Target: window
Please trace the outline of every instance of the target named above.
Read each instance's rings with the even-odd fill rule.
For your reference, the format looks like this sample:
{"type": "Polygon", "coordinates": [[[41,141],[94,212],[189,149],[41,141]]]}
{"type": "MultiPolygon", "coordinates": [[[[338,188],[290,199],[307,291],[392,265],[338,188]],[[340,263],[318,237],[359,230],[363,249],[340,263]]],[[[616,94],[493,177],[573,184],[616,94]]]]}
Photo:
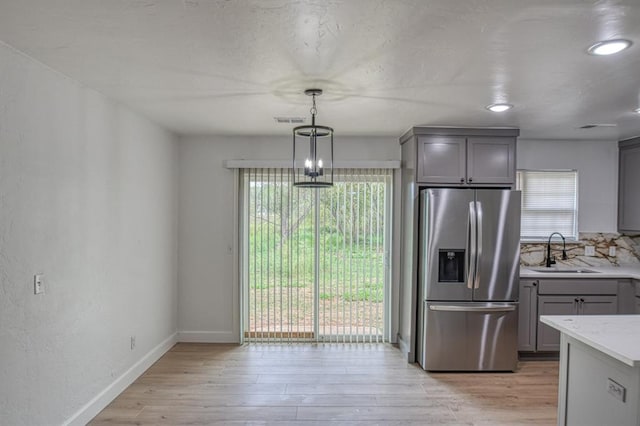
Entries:
{"type": "Polygon", "coordinates": [[[521,239],[546,239],[553,232],[559,232],[569,239],[577,239],[577,171],[573,170],[518,170],[516,188],[522,191],[521,239]]]}

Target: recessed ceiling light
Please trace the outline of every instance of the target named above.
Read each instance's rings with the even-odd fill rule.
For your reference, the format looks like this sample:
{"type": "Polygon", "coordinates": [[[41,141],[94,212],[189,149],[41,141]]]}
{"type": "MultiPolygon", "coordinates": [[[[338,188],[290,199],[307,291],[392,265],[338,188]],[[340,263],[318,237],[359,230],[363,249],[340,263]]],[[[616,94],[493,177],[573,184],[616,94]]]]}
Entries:
{"type": "Polygon", "coordinates": [[[596,123],[592,124],[587,124],[580,127],[578,128],[582,129],[601,128],[607,128],[617,127],[617,124],[613,123],[596,123]]]}
{"type": "Polygon", "coordinates": [[[640,114],[640,107],[635,109],[634,108],[634,112],[640,114]]]}
{"type": "Polygon", "coordinates": [[[513,108],[513,105],[504,103],[498,103],[494,104],[488,105],[485,108],[493,112],[503,112],[513,108]]]}
{"type": "Polygon", "coordinates": [[[601,56],[602,55],[609,55],[617,53],[622,51],[628,48],[632,45],[631,41],[624,39],[616,39],[614,40],[610,40],[598,42],[589,47],[587,51],[589,54],[601,56]]]}

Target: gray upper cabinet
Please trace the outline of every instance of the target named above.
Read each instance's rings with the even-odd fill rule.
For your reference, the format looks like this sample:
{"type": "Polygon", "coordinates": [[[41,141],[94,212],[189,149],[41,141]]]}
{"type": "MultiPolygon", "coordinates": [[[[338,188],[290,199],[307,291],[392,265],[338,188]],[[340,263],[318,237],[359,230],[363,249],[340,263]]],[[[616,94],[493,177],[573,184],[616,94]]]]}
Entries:
{"type": "Polygon", "coordinates": [[[466,164],[467,160],[466,139],[462,137],[434,136],[418,137],[418,171],[417,180],[420,182],[426,182],[442,184],[464,184],[466,181],[466,164]]]}
{"type": "Polygon", "coordinates": [[[619,183],[618,206],[618,230],[622,232],[627,231],[631,231],[635,232],[640,231],[640,191],[638,191],[638,182],[640,182],[640,137],[619,142],[619,183]]]}
{"type": "Polygon", "coordinates": [[[635,314],[640,314],[640,280],[632,280],[632,286],[634,287],[635,291],[634,303],[635,305],[635,314]]]}
{"type": "Polygon", "coordinates": [[[505,137],[471,137],[467,139],[467,181],[471,184],[513,184],[515,180],[516,165],[515,164],[515,149],[516,139],[505,137]]]}
{"type": "Polygon", "coordinates": [[[493,186],[510,187],[515,184],[516,160],[516,139],[519,134],[519,129],[463,128],[449,128],[415,127],[400,138],[401,145],[411,140],[417,147],[417,165],[416,182],[440,186],[493,186]]]}

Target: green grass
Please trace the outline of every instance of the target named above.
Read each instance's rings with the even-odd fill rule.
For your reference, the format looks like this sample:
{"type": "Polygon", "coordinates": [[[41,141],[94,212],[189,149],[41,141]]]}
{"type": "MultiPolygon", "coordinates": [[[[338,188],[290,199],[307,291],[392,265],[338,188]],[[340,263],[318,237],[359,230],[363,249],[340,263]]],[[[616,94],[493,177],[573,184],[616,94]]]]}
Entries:
{"type": "Polygon", "coordinates": [[[314,201],[315,192],[294,192],[290,201],[293,207],[288,210],[280,209],[289,202],[288,187],[271,183],[253,184],[249,197],[248,240],[248,280],[250,288],[258,290],[278,287],[291,288],[312,288],[316,278],[314,265],[316,244],[315,209],[319,208],[319,240],[320,298],[340,297],[345,300],[382,302],[384,275],[384,224],[381,198],[384,192],[382,183],[337,183],[332,190],[335,198],[331,200],[331,191],[320,193],[320,202],[317,206],[314,201]],[[282,206],[279,200],[280,195],[285,196],[282,206]],[[350,196],[361,190],[361,195],[357,197],[350,196]],[[340,200],[341,208],[337,208],[336,200],[340,200]],[[368,281],[379,284],[367,285],[368,281]]]}
{"type": "MultiPolygon", "coordinates": [[[[304,287],[313,283],[315,279],[314,263],[315,259],[315,244],[311,230],[304,229],[299,232],[300,236],[296,233],[282,242],[276,240],[275,233],[261,235],[250,234],[249,254],[250,260],[248,267],[249,277],[249,283],[252,288],[269,288],[274,286],[291,287],[304,287]]],[[[342,235],[333,235],[322,241],[320,248],[320,280],[328,279],[328,271],[331,271],[332,281],[339,283],[353,283],[371,279],[371,275],[376,276],[384,273],[384,254],[381,247],[360,244],[353,246],[343,239],[342,235]]]]}
{"type": "Polygon", "coordinates": [[[342,296],[344,300],[349,301],[366,301],[370,302],[379,303],[383,301],[383,285],[366,285],[366,284],[359,288],[353,288],[349,290],[344,292],[342,296]]]}
{"type": "Polygon", "coordinates": [[[328,300],[333,298],[335,296],[331,293],[320,293],[319,296],[320,299],[323,300],[328,300]]]}

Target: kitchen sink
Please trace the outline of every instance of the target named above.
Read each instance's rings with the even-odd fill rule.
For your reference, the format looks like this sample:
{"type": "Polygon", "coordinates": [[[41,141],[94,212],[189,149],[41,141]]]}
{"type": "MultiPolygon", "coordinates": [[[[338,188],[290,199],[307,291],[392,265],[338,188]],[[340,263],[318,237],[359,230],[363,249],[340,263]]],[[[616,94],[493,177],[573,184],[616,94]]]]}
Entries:
{"type": "Polygon", "coordinates": [[[528,268],[531,270],[536,272],[551,273],[568,273],[572,274],[593,273],[598,273],[600,272],[588,269],[580,268],[571,269],[555,268],[548,268],[528,268]]]}

